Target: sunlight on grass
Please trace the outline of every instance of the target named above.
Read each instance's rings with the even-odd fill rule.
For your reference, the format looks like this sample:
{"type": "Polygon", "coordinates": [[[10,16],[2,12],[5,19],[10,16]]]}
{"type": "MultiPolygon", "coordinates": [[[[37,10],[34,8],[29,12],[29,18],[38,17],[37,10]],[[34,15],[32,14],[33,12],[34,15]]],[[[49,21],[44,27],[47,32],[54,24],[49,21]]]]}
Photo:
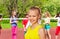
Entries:
{"type": "MultiPolygon", "coordinates": [[[[2,27],[2,29],[5,29],[8,28],[6,29],[11,28],[11,23],[10,25],[9,21],[2,21],[1,25],[2,27]]],[[[22,21],[20,21],[17,23],[18,27],[19,28],[23,28],[22,23],[22,21]]]]}
{"type": "MultiPolygon", "coordinates": [[[[5,29],[10,28],[11,28],[11,23],[10,25],[9,21],[3,21],[1,24],[3,29],[7,28],[5,29]]],[[[53,28],[57,26],[57,22],[50,22],[51,27],[53,27],[53,28]]],[[[22,21],[20,21],[16,24],[18,24],[18,28],[23,28],[22,21]]],[[[44,22],[42,20],[42,25],[44,28],[44,22]]]]}

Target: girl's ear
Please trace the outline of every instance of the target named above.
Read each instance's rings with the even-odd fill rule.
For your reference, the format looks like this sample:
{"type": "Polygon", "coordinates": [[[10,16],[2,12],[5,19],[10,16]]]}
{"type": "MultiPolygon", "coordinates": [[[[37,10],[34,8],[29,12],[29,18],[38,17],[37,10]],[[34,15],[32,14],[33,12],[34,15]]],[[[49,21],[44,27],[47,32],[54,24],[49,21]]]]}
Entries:
{"type": "Polygon", "coordinates": [[[38,19],[41,19],[41,15],[39,15],[38,19]]]}

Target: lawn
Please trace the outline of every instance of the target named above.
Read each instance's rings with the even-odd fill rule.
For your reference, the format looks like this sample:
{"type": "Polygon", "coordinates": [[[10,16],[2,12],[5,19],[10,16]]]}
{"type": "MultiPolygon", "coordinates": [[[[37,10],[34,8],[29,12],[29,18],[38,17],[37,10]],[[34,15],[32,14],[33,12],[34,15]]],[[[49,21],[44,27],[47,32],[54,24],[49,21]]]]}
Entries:
{"type": "MultiPolygon", "coordinates": [[[[10,25],[9,21],[5,20],[4,22],[3,20],[1,24],[3,29],[10,28],[11,28],[11,23],[10,25]]],[[[53,27],[53,28],[57,26],[57,22],[50,22],[51,27],[53,27]]],[[[18,23],[18,28],[23,28],[21,19],[18,23]]],[[[44,26],[43,22],[42,25],[43,26],[44,26]]]]}
{"type": "MultiPolygon", "coordinates": [[[[4,29],[11,28],[11,23],[10,25],[9,21],[5,20],[6,21],[2,21],[1,24],[2,28],[4,29]]],[[[16,24],[18,24],[18,28],[23,28],[22,23],[22,21],[20,21],[16,24]]]]}

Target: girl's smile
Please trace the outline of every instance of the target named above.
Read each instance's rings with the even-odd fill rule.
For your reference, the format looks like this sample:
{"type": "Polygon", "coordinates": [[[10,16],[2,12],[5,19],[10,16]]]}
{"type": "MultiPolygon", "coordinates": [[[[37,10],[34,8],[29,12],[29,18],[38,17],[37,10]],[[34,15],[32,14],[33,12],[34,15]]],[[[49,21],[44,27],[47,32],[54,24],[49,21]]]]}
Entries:
{"type": "Polygon", "coordinates": [[[38,22],[39,16],[37,11],[35,9],[34,11],[30,10],[28,15],[30,16],[28,17],[31,23],[34,24],[38,22]]]}

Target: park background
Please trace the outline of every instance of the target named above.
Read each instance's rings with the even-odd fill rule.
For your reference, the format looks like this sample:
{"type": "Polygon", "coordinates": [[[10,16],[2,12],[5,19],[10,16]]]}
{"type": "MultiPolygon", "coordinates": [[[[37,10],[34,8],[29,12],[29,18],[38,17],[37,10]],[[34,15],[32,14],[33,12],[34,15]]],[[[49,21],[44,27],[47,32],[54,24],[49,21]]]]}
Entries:
{"type": "MultiPolygon", "coordinates": [[[[0,14],[4,15],[3,16],[3,18],[9,18],[11,16],[11,12],[13,9],[17,11],[17,17],[20,18],[24,18],[25,16],[25,15],[31,6],[36,6],[40,8],[41,8],[42,14],[46,11],[49,11],[52,17],[54,17],[59,11],[60,13],[60,1],[58,0],[0,0],[0,14]]],[[[10,26],[9,20],[2,20],[1,24],[3,29],[7,28],[11,28],[11,24],[10,26]]],[[[51,24],[50,22],[51,27],[56,27],[57,25],[57,20],[55,20],[51,19],[51,24]]],[[[19,28],[23,28],[22,24],[22,20],[19,20],[18,25],[19,28]]],[[[42,25],[44,26],[43,22],[45,21],[42,21],[42,25]]]]}

